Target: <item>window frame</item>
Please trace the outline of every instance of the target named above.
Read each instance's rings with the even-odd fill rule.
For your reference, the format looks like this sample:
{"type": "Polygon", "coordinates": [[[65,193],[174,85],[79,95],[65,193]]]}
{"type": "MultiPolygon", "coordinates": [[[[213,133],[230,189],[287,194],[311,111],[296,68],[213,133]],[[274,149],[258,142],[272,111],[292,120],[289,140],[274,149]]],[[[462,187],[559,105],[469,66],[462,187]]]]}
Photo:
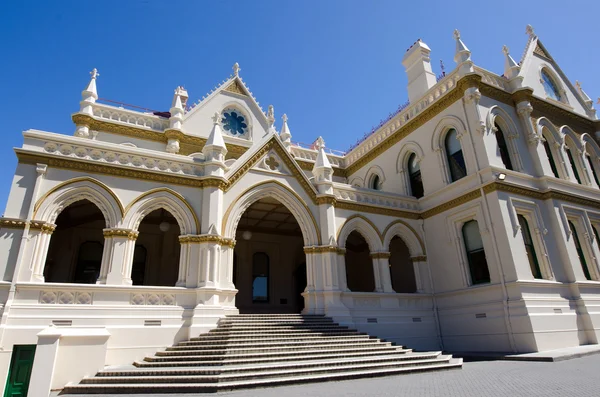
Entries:
{"type": "Polygon", "coordinates": [[[527,218],[522,214],[517,214],[517,218],[520,228],[523,244],[524,242],[525,250],[527,256],[532,274],[535,279],[544,279],[540,264],[536,250],[535,241],[532,235],[527,218]],[[531,242],[528,244],[527,239],[531,242]]]}
{"type": "Polygon", "coordinates": [[[508,144],[506,140],[506,136],[502,128],[496,122],[493,127],[495,127],[494,134],[499,152],[500,152],[500,156],[504,165],[507,170],[511,170],[515,171],[508,144]]]}
{"type": "Polygon", "coordinates": [[[420,167],[420,160],[415,152],[411,152],[407,157],[407,166],[406,166],[409,183],[410,195],[418,199],[424,197],[424,186],[422,178],[422,173],[420,167]],[[411,162],[412,158],[417,163],[419,168],[418,171],[412,172],[411,162]],[[415,184],[420,185],[420,195],[415,194],[415,184]],[[415,179],[418,178],[418,180],[415,179]]]}
{"type": "Polygon", "coordinates": [[[467,176],[468,174],[464,153],[461,141],[458,137],[458,130],[452,127],[447,130],[444,137],[444,150],[448,169],[449,183],[453,183],[467,176]],[[449,148],[450,137],[453,133],[460,149],[451,154],[449,148]],[[461,168],[464,175],[458,175],[456,169],[451,165],[453,164],[451,160],[455,160],[457,168],[461,168]],[[455,158],[455,154],[460,153],[460,157],[462,158],[462,167],[455,158]]]}
{"type": "Polygon", "coordinates": [[[470,219],[462,224],[461,228],[462,242],[463,248],[465,252],[467,261],[470,284],[471,285],[491,284],[491,276],[489,264],[487,260],[487,256],[485,252],[485,246],[482,234],[479,228],[479,222],[475,219],[470,219]],[[473,224],[477,231],[481,240],[482,249],[477,249],[469,250],[469,249],[465,232],[467,226],[473,224]],[[484,264],[487,271],[487,279],[474,280],[475,267],[475,263],[473,263],[473,257],[476,252],[478,254],[483,253],[484,264]]]}
{"type": "Polygon", "coordinates": [[[584,275],[587,281],[593,281],[594,279],[589,265],[588,264],[588,259],[584,250],[584,247],[581,243],[577,229],[574,223],[579,223],[575,220],[571,219],[567,219],[568,229],[570,230],[571,236],[573,240],[579,261],[581,267],[584,275]]]}

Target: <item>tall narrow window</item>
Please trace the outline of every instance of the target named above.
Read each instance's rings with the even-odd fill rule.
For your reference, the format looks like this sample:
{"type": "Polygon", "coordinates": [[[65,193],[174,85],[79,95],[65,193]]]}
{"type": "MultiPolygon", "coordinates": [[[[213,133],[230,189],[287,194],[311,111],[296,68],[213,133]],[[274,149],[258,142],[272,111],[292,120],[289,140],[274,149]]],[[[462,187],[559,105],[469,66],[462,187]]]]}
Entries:
{"type": "Polygon", "coordinates": [[[595,237],[596,241],[600,249],[600,236],[597,231],[596,226],[592,225],[592,227],[595,237]]]}
{"type": "Polygon", "coordinates": [[[586,155],[589,166],[594,179],[598,187],[599,186],[600,188],[600,184],[592,159],[590,155],[586,155]]]}
{"type": "Polygon", "coordinates": [[[370,188],[376,190],[380,190],[380,178],[376,173],[371,179],[370,188]]]}
{"type": "Polygon", "coordinates": [[[472,284],[486,283],[490,282],[490,276],[482,240],[477,221],[472,220],[465,223],[462,228],[462,232],[464,241],[472,284]]]}
{"type": "Polygon", "coordinates": [[[408,166],[410,182],[411,192],[414,197],[419,198],[423,197],[424,193],[423,185],[421,175],[420,166],[419,162],[415,153],[412,153],[408,160],[408,166]]]}
{"type": "Polygon", "coordinates": [[[506,169],[513,170],[513,168],[508,149],[503,132],[497,124],[495,124],[496,130],[495,135],[499,150],[502,161],[506,169]]]}
{"type": "Polygon", "coordinates": [[[263,252],[258,252],[253,255],[252,273],[253,277],[252,289],[253,295],[253,302],[268,303],[269,301],[269,256],[263,252]]]}
{"type": "Polygon", "coordinates": [[[526,250],[526,252],[530,266],[533,277],[537,279],[543,279],[541,272],[538,260],[533,241],[528,224],[526,219],[522,214],[517,216],[521,231],[522,236],[526,250]]]}
{"type": "Polygon", "coordinates": [[[569,161],[575,177],[578,183],[581,184],[581,180],[578,171],[577,166],[573,157],[570,149],[568,148],[566,148],[567,158],[568,156],[569,161]]]}
{"type": "Polygon", "coordinates": [[[556,178],[559,178],[559,175],[557,169],[550,146],[547,139],[545,139],[543,143],[544,148],[553,173],[556,178]]]}
{"type": "Polygon", "coordinates": [[[568,221],[568,224],[571,231],[576,248],[577,254],[585,276],[587,280],[591,280],[591,276],[587,264],[578,235],[576,229],[574,225],[571,221],[568,221]]]}
{"type": "Polygon", "coordinates": [[[459,141],[457,137],[457,132],[454,128],[448,131],[445,140],[445,146],[448,163],[452,182],[456,181],[466,176],[466,168],[461,146],[459,141]]]}

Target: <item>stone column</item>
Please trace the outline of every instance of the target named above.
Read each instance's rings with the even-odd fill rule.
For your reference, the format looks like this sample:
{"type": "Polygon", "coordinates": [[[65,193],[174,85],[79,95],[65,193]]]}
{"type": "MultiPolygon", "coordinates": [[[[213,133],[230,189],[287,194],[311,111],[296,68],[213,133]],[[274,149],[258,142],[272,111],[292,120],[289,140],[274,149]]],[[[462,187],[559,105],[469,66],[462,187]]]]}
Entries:
{"type": "Polygon", "coordinates": [[[337,256],[337,262],[339,278],[339,287],[342,292],[348,292],[350,291],[347,286],[347,280],[345,263],[345,259],[346,249],[338,248],[336,252],[337,256]]]}
{"type": "Polygon", "coordinates": [[[428,282],[428,277],[421,277],[428,272],[427,265],[427,257],[423,255],[424,256],[415,256],[411,257],[415,279],[416,288],[416,292],[421,293],[428,293],[433,292],[431,287],[428,282]]]}
{"type": "Polygon", "coordinates": [[[376,292],[394,292],[391,282],[389,259],[391,255],[389,252],[375,252],[370,254],[373,261],[373,266],[375,277],[376,288],[376,292]]]}
{"type": "Polygon", "coordinates": [[[236,288],[233,282],[233,269],[234,249],[236,241],[232,239],[227,239],[223,238],[221,242],[221,265],[219,271],[219,278],[218,283],[220,288],[229,289],[234,289],[236,288]]]}
{"type": "Polygon", "coordinates": [[[139,233],[134,230],[113,228],[115,229],[104,229],[105,245],[105,249],[104,254],[107,254],[107,260],[103,257],[101,273],[99,280],[100,283],[110,285],[132,285],[131,275],[135,246],[135,242],[139,233]]]}
{"type": "Polygon", "coordinates": [[[56,227],[55,224],[34,221],[30,223],[30,233],[32,237],[34,250],[33,252],[31,266],[30,268],[31,274],[29,281],[34,282],[44,282],[44,269],[49,247],[51,236],[56,227]]]}
{"type": "Polygon", "coordinates": [[[521,126],[525,132],[529,151],[533,164],[536,176],[542,176],[544,175],[553,176],[552,170],[546,154],[545,149],[541,143],[543,139],[541,132],[537,131],[532,121],[531,116],[533,109],[529,101],[525,100],[518,103],[516,108],[518,113],[521,126]]]}

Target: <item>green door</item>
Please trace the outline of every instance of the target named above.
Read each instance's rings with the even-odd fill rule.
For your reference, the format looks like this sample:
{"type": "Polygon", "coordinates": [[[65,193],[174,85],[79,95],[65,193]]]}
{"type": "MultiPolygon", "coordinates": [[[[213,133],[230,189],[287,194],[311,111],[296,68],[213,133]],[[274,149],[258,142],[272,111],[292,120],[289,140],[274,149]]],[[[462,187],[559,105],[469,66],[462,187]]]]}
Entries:
{"type": "Polygon", "coordinates": [[[6,388],[4,397],[25,397],[27,396],[30,379],[35,353],[36,345],[15,345],[12,355],[10,368],[8,375],[6,388]]]}

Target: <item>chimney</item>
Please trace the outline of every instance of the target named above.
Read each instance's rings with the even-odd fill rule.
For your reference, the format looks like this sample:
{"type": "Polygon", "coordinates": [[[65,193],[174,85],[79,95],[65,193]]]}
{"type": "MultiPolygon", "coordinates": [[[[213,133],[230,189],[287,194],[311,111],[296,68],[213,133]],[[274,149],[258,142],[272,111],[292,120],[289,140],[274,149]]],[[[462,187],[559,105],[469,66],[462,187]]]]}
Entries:
{"type": "Polygon", "coordinates": [[[423,42],[419,38],[407,51],[403,58],[402,63],[406,71],[408,79],[408,91],[409,101],[412,103],[419,99],[423,94],[436,84],[437,80],[435,75],[432,71],[430,60],[430,56],[431,49],[423,42]]]}

